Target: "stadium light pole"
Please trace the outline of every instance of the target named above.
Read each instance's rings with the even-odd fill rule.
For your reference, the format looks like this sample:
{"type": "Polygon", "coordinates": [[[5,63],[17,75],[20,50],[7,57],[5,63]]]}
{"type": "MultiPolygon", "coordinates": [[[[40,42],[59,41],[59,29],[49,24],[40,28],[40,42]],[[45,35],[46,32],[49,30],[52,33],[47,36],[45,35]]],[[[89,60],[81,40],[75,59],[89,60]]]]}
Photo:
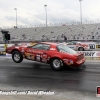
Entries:
{"type": "Polygon", "coordinates": [[[80,20],[82,26],[82,10],[81,1],[83,0],[79,0],[80,4],[80,20]]]}
{"type": "Polygon", "coordinates": [[[14,8],[15,11],[16,9],[16,29],[17,27],[17,8],[14,8]]]}
{"type": "Polygon", "coordinates": [[[47,8],[46,10],[47,5],[44,5],[46,14],[46,28],[47,26],[47,8]]]}

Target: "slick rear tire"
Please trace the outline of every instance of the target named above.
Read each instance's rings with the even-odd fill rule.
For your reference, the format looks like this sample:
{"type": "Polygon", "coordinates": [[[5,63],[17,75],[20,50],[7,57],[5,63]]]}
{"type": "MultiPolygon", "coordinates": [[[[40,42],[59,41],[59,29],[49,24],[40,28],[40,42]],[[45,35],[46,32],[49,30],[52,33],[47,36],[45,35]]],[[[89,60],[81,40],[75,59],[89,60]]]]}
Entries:
{"type": "Polygon", "coordinates": [[[12,58],[14,62],[19,63],[23,61],[23,55],[18,51],[14,51],[12,54],[12,58]]]}
{"type": "Polygon", "coordinates": [[[50,64],[51,68],[56,71],[60,71],[61,70],[64,68],[64,65],[62,60],[58,58],[53,58],[52,60],[51,58],[50,64]]]}
{"type": "Polygon", "coordinates": [[[79,51],[84,51],[84,48],[83,47],[79,47],[78,50],[79,51]]]}

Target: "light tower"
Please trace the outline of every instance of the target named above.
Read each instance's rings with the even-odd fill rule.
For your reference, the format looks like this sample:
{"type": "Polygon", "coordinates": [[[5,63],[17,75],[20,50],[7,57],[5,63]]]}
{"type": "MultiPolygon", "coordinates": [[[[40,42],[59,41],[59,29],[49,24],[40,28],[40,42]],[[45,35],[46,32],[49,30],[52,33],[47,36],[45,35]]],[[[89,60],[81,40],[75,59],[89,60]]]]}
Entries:
{"type": "Polygon", "coordinates": [[[46,28],[47,26],[47,8],[46,10],[47,5],[44,5],[46,14],[46,28]]]}

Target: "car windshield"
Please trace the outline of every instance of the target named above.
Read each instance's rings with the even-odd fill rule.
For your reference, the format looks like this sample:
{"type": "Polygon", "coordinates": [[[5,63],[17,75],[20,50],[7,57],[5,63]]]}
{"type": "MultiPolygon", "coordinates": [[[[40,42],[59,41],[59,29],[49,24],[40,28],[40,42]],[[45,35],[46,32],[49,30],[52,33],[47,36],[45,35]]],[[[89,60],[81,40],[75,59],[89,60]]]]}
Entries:
{"type": "Polygon", "coordinates": [[[59,52],[64,52],[72,54],[76,54],[78,53],[74,50],[65,45],[57,45],[57,48],[59,52]]]}

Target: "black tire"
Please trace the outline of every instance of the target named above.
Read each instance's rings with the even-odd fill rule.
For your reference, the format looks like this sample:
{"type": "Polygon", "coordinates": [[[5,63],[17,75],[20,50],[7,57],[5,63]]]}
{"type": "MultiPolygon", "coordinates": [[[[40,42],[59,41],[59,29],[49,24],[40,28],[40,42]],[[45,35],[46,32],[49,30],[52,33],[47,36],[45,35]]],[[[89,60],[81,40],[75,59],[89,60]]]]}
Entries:
{"type": "Polygon", "coordinates": [[[12,54],[12,58],[14,62],[19,63],[23,61],[23,55],[18,51],[14,51],[12,54]],[[15,57],[16,57],[16,58],[15,59],[15,57]],[[18,59],[18,57],[19,57],[19,58],[18,59]]]}
{"type": "Polygon", "coordinates": [[[79,47],[78,50],[79,51],[84,51],[84,48],[83,47],[79,47]]]}
{"type": "Polygon", "coordinates": [[[58,58],[53,58],[52,60],[51,58],[50,65],[53,70],[58,71],[62,70],[64,68],[64,64],[62,60],[58,58]],[[55,64],[58,63],[58,65],[55,64]]]}

